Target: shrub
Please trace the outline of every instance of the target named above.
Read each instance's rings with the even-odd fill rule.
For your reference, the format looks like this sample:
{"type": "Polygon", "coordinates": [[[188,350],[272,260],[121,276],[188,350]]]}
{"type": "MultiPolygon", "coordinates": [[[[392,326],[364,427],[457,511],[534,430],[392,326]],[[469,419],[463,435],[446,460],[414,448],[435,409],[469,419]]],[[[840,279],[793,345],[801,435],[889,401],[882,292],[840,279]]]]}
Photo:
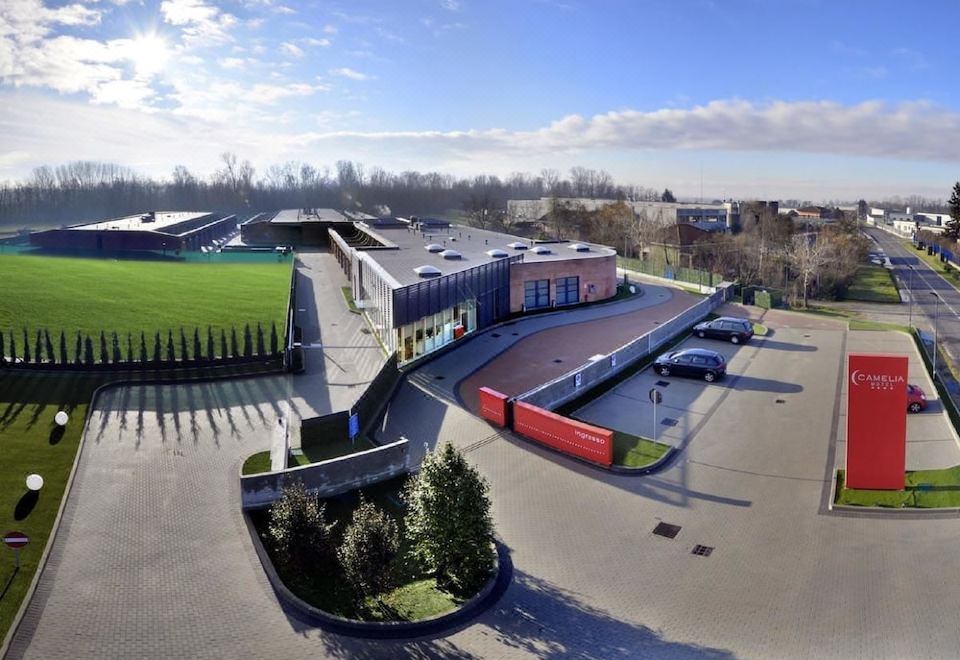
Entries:
{"type": "Polygon", "coordinates": [[[220,338],[221,342],[221,349],[220,358],[226,359],[229,355],[227,342],[225,330],[221,328],[220,338]]]}
{"type": "Polygon", "coordinates": [[[265,344],[265,339],[263,330],[262,326],[258,321],[257,325],[256,336],[256,349],[257,355],[262,356],[266,355],[265,344]]]}
{"type": "Polygon", "coordinates": [[[244,357],[251,357],[253,354],[253,342],[251,330],[250,325],[246,323],[244,330],[244,340],[243,353],[244,357]]]}
{"type": "Polygon", "coordinates": [[[122,362],[122,356],[120,344],[119,339],[116,332],[114,331],[111,336],[112,352],[112,360],[114,363],[118,363],[122,362]]]}
{"type": "Polygon", "coordinates": [[[441,449],[428,453],[417,476],[408,483],[404,495],[408,509],[405,519],[405,531],[415,558],[435,574],[439,587],[469,593],[479,588],[491,572],[494,564],[493,529],[487,483],[472,465],[448,442],[441,449]]]}
{"type": "Polygon", "coordinates": [[[100,360],[102,364],[108,364],[109,358],[105,333],[101,330],[99,339],[100,349],[100,360]]]}
{"type": "Polygon", "coordinates": [[[207,357],[210,361],[216,359],[214,338],[212,328],[208,325],[207,340],[207,357]]]}
{"type": "Polygon", "coordinates": [[[180,344],[181,352],[180,357],[181,361],[189,361],[188,342],[183,328],[181,326],[180,331],[180,344]]]}
{"type": "Polygon", "coordinates": [[[42,342],[42,331],[38,330],[36,335],[34,355],[34,359],[35,363],[41,363],[43,360],[43,354],[44,346],[42,342]]]}
{"type": "Polygon", "coordinates": [[[230,346],[230,357],[236,358],[240,355],[239,351],[238,344],[236,329],[232,327],[231,329],[230,346]]]}
{"type": "Polygon", "coordinates": [[[28,333],[24,327],[23,332],[23,342],[24,347],[23,349],[24,353],[23,362],[27,363],[31,362],[31,356],[29,340],[28,333]]]}
{"type": "Polygon", "coordinates": [[[342,543],[338,551],[338,555],[345,577],[357,593],[363,596],[378,596],[391,588],[394,583],[393,563],[399,549],[399,534],[396,522],[387,514],[372,503],[361,500],[359,507],[353,512],[352,521],[345,531],[342,543]]]}
{"type": "Polygon", "coordinates": [[[307,492],[302,482],[298,480],[282,489],[282,497],[270,507],[269,514],[268,536],[279,562],[292,569],[312,569],[318,564],[329,562],[336,557],[331,538],[331,534],[335,525],[327,523],[326,518],[325,504],[321,504],[316,496],[307,492]]]}
{"type": "Polygon", "coordinates": [[[279,352],[278,347],[279,344],[277,330],[275,322],[271,324],[270,347],[270,351],[271,355],[275,355],[279,352]]]}
{"type": "Polygon", "coordinates": [[[144,363],[147,362],[148,358],[147,348],[145,338],[145,333],[141,330],[140,344],[139,357],[140,361],[144,363]]]}
{"type": "Polygon", "coordinates": [[[48,330],[44,328],[44,340],[45,350],[47,355],[47,359],[52,363],[56,362],[55,350],[48,330]]]}
{"type": "Polygon", "coordinates": [[[198,328],[195,328],[193,338],[193,356],[194,360],[201,360],[203,356],[202,355],[202,346],[198,328]]]}
{"type": "Polygon", "coordinates": [[[60,343],[60,360],[61,364],[68,364],[69,360],[66,337],[64,332],[61,329],[59,345],[60,343]]]}
{"type": "Polygon", "coordinates": [[[77,333],[75,345],[75,352],[74,363],[78,365],[82,364],[83,356],[83,342],[82,337],[79,331],[77,333]]]}
{"type": "Polygon", "coordinates": [[[166,360],[169,362],[176,362],[176,357],[175,348],[172,330],[168,330],[168,334],[166,350],[166,360]]]}
{"type": "Polygon", "coordinates": [[[84,356],[83,360],[86,365],[90,366],[95,363],[93,343],[89,336],[84,336],[84,356]]]}
{"type": "Polygon", "coordinates": [[[158,363],[162,361],[162,357],[161,340],[159,330],[155,334],[155,338],[153,354],[153,361],[158,363]]]}

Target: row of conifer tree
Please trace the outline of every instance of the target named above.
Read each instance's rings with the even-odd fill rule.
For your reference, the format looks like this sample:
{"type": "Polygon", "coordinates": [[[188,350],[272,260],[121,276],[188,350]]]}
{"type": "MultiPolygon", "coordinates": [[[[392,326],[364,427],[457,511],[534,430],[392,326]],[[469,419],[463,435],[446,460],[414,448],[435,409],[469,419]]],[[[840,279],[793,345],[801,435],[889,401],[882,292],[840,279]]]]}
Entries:
{"type": "Polygon", "coordinates": [[[268,339],[261,324],[257,323],[255,330],[247,323],[244,328],[241,342],[235,327],[231,327],[229,333],[222,327],[217,334],[209,325],[203,339],[199,328],[194,328],[191,341],[182,327],[176,340],[172,330],[168,330],[164,341],[160,331],[155,332],[151,343],[143,331],[136,340],[133,333],[126,333],[124,346],[117,332],[99,334],[99,354],[95,354],[94,339],[78,331],[74,340],[70,342],[62,330],[59,335],[58,347],[55,347],[48,329],[37,330],[34,337],[25,327],[22,332],[22,340],[18,342],[17,333],[0,331],[0,355],[5,363],[36,363],[85,365],[131,363],[165,363],[195,361],[212,361],[231,358],[277,355],[280,351],[276,323],[271,324],[268,339]],[[71,342],[75,348],[71,353],[67,347],[71,342]]]}

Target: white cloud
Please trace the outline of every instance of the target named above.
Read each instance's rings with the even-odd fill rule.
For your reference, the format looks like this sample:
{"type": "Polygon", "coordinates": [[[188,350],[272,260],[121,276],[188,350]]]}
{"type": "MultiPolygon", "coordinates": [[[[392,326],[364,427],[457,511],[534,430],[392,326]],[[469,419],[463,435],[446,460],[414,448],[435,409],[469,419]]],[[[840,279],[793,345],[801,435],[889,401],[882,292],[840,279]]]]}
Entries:
{"type": "Polygon", "coordinates": [[[294,44],[290,42],[285,42],[280,45],[280,51],[286,54],[297,58],[301,58],[305,56],[305,54],[303,50],[294,44]]]}
{"type": "Polygon", "coordinates": [[[440,5],[445,9],[451,11],[458,11],[462,6],[460,0],[441,0],[440,5]]]}
{"type": "Polygon", "coordinates": [[[324,38],[319,39],[315,38],[304,38],[299,41],[307,46],[318,47],[329,47],[331,44],[331,40],[324,38]]]}
{"type": "Polygon", "coordinates": [[[225,58],[218,59],[218,64],[225,69],[240,69],[244,67],[246,63],[246,59],[242,58],[229,57],[225,58]]]}
{"type": "Polygon", "coordinates": [[[284,5],[280,5],[273,8],[273,11],[278,14],[285,15],[292,15],[297,13],[297,11],[288,6],[284,5]]]}
{"type": "Polygon", "coordinates": [[[165,22],[181,28],[188,43],[192,45],[205,45],[213,43],[221,43],[229,39],[228,31],[237,21],[236,17],[200,0],[163,0],[160,6],[165,22]]]}
{"type": "Polygon", "coordinates": [[[960,142],[960,113],[923,103],[914,103],[892,106],[879,102],[866,102],[850,106],[827,101],[753,103],[735,101],[716,101],[689,109],[668,109],[646,112],[629,110],[606,113],[587,118],[572,114],[535,131],[512,131],[501,129],[450,131],[337,132],[311,135],[312,140],[384,140],[431,145],[458,150],[539,153],[565,153],[592,150],[670,150],[792,152],[925,161],[960,162],[955,146],[960,142]]]}
{"type": "Polygon", "coordinates": [[[338,28],[334,25],[330,24],[326,24],[323,28],[323,33],[332,35],[338,33],[338,28]]]}
{"type": "Polygon", "coordinates": [[[373,77],[368,74],[363,73],[347,67],[338,68],[330,70],[330,74],[333,75],[359,81],[363,81],[371,79],[373,77]]]}

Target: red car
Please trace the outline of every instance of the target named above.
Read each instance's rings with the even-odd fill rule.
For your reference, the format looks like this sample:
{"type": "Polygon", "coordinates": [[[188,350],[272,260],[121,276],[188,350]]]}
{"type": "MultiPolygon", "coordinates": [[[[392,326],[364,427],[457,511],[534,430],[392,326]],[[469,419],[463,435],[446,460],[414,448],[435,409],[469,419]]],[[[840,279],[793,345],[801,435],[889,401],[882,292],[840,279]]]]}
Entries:
{"type": "Polygon", "coordinates": [[[907,391],[908,404],[907,408],[908,412],[916,413],[926,409],[927,405],[927,401],[925,393],[920,387],[911,384],[907,384],[907,391]]]}

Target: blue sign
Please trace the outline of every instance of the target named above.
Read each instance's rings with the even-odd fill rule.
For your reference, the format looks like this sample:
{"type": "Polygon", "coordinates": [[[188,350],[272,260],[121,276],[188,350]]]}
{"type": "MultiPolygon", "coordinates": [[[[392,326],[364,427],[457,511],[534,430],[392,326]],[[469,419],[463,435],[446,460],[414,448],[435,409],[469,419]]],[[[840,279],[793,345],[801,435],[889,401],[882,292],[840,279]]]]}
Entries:
{"type": "Polygon", "coordinates": [[[351,440],[355,438],[359,435],[359,417],[357,413],[355,413],[350,415],[348,425],[348,433],[351,440]]]}

